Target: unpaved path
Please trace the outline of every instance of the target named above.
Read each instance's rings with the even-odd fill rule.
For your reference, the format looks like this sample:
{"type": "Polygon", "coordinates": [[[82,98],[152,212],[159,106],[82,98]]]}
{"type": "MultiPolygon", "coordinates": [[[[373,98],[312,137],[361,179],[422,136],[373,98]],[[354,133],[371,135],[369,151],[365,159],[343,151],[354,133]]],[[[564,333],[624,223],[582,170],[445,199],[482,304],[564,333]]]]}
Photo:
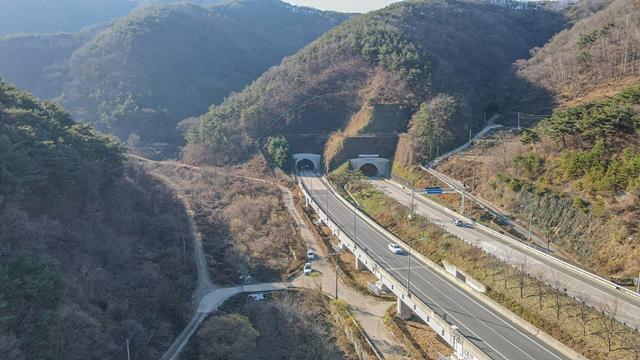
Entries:
{"type": "MultiPolygon", "coordinates": [[[[175,360],[201,324],[211,312],[215,310],[230,297],[239,293],[281,290],[288,288],[284,283],[263,284],[225,288],[219,288],[211,282],[201,242],[188,203],[181,198],[189,212],[190,231],[192,238],[196,260],[196,264],[198,279],[198,288],[194,295],[198,308],[191,320],[165,353],[160,360],[175,360]]],[[[385,359],[406,359],[406,353],[400,343],[386,328],[383,321],[385,311],[396,303],[380,300],[373,297],[364,295],[352,289],[339,280],[339,298],[345,300],[349,305],[353,315],[376,348],[385,359]]],[[[328,262],[326,256],[317,244],[316,239],[308,228],[300,213],[295,205],[292,190],[273,181],[239,175],[226,173],[224,175],[275,185],[282,191],[284,204],[292,217],[299,232],[308,248],[315,250],[318,256],[313,265],[317,275],[312,277],[300,275],[291,282],[294,287],[313,289],[322,288],[325,293],[333,296],[335,287],[335,271],[328,262]]],[[[197,166],[183,164],[171,161],[156,161],[133,155],[127,156],[138,161],[185,168],[196,171],[202,169],[197,166]]],[[[157,173],[153,173],[172,187],[179,196],[176,185],[169,178],[157,173]]]]}

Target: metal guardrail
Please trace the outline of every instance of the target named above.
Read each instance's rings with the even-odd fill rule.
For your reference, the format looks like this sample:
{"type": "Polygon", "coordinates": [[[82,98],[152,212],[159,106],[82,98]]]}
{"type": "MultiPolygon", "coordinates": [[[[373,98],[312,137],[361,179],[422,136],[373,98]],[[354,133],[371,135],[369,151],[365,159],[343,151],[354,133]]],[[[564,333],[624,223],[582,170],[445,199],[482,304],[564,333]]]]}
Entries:
{"type": "MultiPolygon", "coordinates": [[[[449,273],[438,265],[418,252],[411,255],[419,259],[429,266],[434,271],[444,278],[457,285],[464,290],[471,296],[482,303],[496,313],[500,314],[546,344],[562,353],[568,358],[576,360],[587,360],[584,356],[532,325],[501,305],[475,290],[449,273]]],[[[409,246],[361,211],[360,209],[355,207],[339,194],[333,188],[325,178],[320,178],[322,182],[337,199],[350,209],[356,210],[359,217],[366,222],[380,233],[404,247],[406,251],[409,246]]],[[[444,322],[448,327],[452,325],[442,318],[427,305],[421,302],[420,303],[432,312],[425,315],[428,323],[429,318],[444,322]]],[[[474,344],[470,344],[475,346],[474,349],[479,349],[480,353],[476,355],[481,359],[488,358],[486,353],[480,348],[474,344]]],[[[391,280],[400,288],[404,288],[404,283],[397,280],[392,276],[391,280]]],[[[393,290],[393,285],[384,284],[384,277],[377,275],[384,285],[393,290]]],[[[375,274],[380,271],[379,267],[375,267],[370,271],[375,274]]],[[[375,262],[365,249],[365,257],[375,262]]],[[[457,354],[462,357],[455,359],[469,359],[466,355],[457,354]]],[[[393,293],[400,298],[404,299],[404,295],[393,293]]],[[[414,312],[420,316],[414,303],[414,312]]],[[[411,298],[403,302],[412,302],[411,298]]],[[[433,324],[428,324],[434,329],[433,324]]],[[[443,337],[446,342],[450,341],[443,337]]]]}
{"type": "MultiPolygon", "coordinates": [[[[500,233],[484,225],[478,223],[427,198],[422,197],[422,199],[452,215],[470,223],[473,223],[475,227],[489,234],[500,238],[520,248],[536,253],[536,255],[540,256],[561,266],[568,268],[604,285],[621,292],[634,298],[640,300],[640,294],[634,292],[618,285],[598,275],[581,268],[577,266],[557,258],[538,249],[531,245],[500,233]]],[[[426,171],[439,178],[437,175],[432,173],[432,170],[421,166],[426,171]]],[[[473,199],[473,195],[468,196],[473,199]]],[[[463,191],[468,194],[464,189],[463,191]]]]}
{"type": "MultiPolygon", "coordinates": [[[[417,297],[410,298],[405,296],[407,292],[404,284],[398,280],[375,260],[368,252],[367,248],[360,244],[357,239],[353,239],[348,235],[350,232],[331,220],[328,214],[322,205],[322,201],[316,201],[304,182],[299,181],[299,185],[308,201],[309,201],[314,209],[341,242],[347,244],[347,248],[354,253],[357,258],[363,260],[364,264],[379,278],[381,282],[393,292],[401,302],[402,301],[408,306],[442,337],[446,342],[455,347],[454,352],[457,352],[458,358],[469,360],[490,360],[490,357],[480,348],[460,334],[457,330],[426,304],[417,297]],[[463,342],[451,342],[451,335],[458,334],[467,340],[463,342]],[[443,331],[450,336],[444,337],[443,331]]],[[[348,207],[355,211],[355,207],[339,196],[331,186],[326,187],[331,192],[348,207]]],[[[359,212],[357,216],[362,217],[359,212]]]]}

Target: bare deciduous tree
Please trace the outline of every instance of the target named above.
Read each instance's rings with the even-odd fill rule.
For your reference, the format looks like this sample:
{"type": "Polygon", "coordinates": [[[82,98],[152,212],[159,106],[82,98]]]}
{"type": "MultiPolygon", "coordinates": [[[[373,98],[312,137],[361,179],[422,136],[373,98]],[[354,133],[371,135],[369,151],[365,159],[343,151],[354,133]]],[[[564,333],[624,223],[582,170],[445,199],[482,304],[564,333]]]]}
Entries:
{"type": "Polygon", "coordinates": [[[518,278],[518,282],[520,293],[520,298],[523,298],[524,292],[524,290],[527,284],[528,276],[528,258],[525,256],[518,260],[517,265],[518,278]]]}
{"type": "Polygon", "coordinates": [[[576,295],[576,299],[578,303],[579,309],[579,315],[581,323],[583,327],[583,336],[587,335],[586,331],[588,323],[588,303],[592,296],[583,291],[581,291],[576,295]]]}
{"type": "Polygon", "coordinates": [[[602,299],[602,300],[599,306],[601,313],[600,319],[603,331],[601,333],[603,337],[607,343],[609,352],[613,351],[612,350],[612,341],[616,331],[617,323],[616,317],[617,317],[619,310],[619,300],[614,298],[606,297],[602,299]]]}
{"type": "Polygon", "coordinates": [[[471,247],[469,247],[469,255],[471,259],[473,268],[473,270],[477,270],[477,265],[479,260],[482,256],[483,255],[481,241],[478,239],[473,239],[471,243],[471,247]]]}
{"type": "Polygon", "coordinates": [[[545,291],[546,287],[545,283],[546,277],[546,267],[542,266],[538,266],[534,274],[536,281],[538,301],[539,303],[539,309],[542,309],[543,298],[546,292],[545,291]]]}
{"type": "Polygon", "coordinates": [[[625,345],[633,355],[633,360],[640,360],[640,320],[632,326],[635,330],[631,335],[625,338],[625,345]]]}
{"type": "Polygon", "coordinates": [[[504,289],[507,289],[510,270],[512,260],[513,256],[513,251],[510,249],[504,251],[503,255],[503,259],[505,263],[503,277],[504,285],[504,289]]]}
{"type": "Polygon", "coordinates": [[[564,281],[560,276],[559,272],[554,271],[552,274],[551,285],[553,289],[555,302],[554,301],[554,305],[556,310],[556,319],[560,319],[560,313],[562,306],[562,297],[566,292],[566,285],[564,281]]]}

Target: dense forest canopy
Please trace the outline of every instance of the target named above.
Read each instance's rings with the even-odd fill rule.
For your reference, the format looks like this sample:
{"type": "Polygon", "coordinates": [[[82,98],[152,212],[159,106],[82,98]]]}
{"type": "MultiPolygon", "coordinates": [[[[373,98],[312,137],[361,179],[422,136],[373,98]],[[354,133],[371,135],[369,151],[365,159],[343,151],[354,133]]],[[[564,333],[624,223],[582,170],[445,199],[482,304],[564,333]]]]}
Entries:
{"type": "Polygon", "coordinates": [[[34,35],[11,36],[0,40],[0,75],[42,96],[58,100],[79,120],[92,123],[101,130],[111,132],[124,141],[131,139],[130,144],[143,146],[154,142],[180,143],[182,139],[175,126],[184,119],[204,113],[211,104],[217,104],[234,91],[239,91],[266,70],[344,20],[349,15],[292,6],[281,1],[234,0],[230,1],[201,1],[202,6],[193,2],[147,6],[140,8],[108,25],[93,27],[76,34],[34,35]]]}
{"type": "Polygon", "coordinates": [[[355,17],[342,24],[262,76],[242,92],[211,109],[188,135],[190,145],[186,154],[189,160],[221,164],[240,160],[253,146],[263,146],[268,137],[280,133],[328,133],[345,127],[348,119],[365,104],[401,104],[417,110],[420,104],[438,93],[444,93],[455,97],[460,106],[452,131],[455,139],[460,139],[471,128],[477,127],[484,109],[492,99],[491,86],[499,72],[509,68],[512,62],[526,55],[531,47],[542,44],[563,25],[561,14],[513,2],[504,2],[500,5],[476,1],[404,1],[375,12],[355,17]]]}
{"type": "Polygon", "coordinates": [[[59,106],[35,98],[0,80],[0,258],[0,353],[11,359],[56,359],[67,358],[100,359],[120,357],[125,338],[134,339],[134,353],[138,359],[157,359],[185,321],[183,314],[193,286],[193,276],[184,267],[177,235],[188,227],[185,212],[180,203],[159,183],[124,161],[122,148],[114,139],[97,134],[89,125],[77,123],[59,106]]]}

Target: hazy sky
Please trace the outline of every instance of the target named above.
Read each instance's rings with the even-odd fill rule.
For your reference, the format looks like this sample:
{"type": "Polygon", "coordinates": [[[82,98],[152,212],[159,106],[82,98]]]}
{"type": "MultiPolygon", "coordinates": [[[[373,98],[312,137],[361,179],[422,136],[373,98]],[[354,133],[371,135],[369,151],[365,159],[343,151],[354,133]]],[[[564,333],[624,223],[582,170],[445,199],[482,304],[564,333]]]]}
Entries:
{"type": "Polygon", "coordinates": [[[284,0],[292,4],[312,7],[324,10],[331,10],[343,12],[356,12],[361,13],[366,12],[384,7],[392,3],[398,2],[400,0],[284,0]]]}

